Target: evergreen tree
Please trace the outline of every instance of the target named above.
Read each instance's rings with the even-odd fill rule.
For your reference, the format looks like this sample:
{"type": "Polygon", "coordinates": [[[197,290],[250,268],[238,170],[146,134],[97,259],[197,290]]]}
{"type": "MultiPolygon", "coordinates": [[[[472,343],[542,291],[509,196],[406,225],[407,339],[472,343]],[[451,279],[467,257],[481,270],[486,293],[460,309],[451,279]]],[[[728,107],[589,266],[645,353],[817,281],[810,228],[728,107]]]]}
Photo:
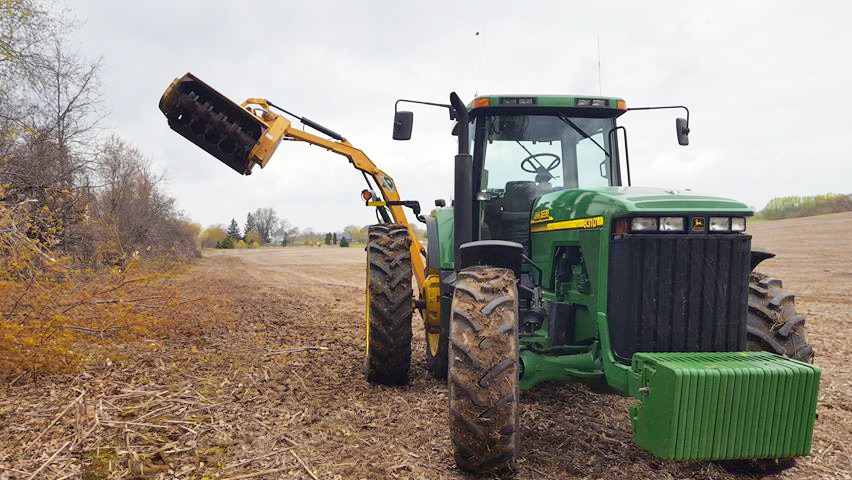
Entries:
{"type": "Polygon", "coordinates": [[[334,234],[333,232],[332,243],[332,244],[336,245],[338,244],[338,240],[336,232],[334,234]]]}
{"type": "Polygon", "coordinates": [[[246,236],[251,232],[257,230],[257,224],[254,216],[250,211],[247,216],[246,222],[243,230],[246,236]]]}
{"type": "Polygon", "coordinates": [[[332,241],[332,237],[331,233],[326,233],[324,243],[327,245],[331,245],[332,241]]]}
{"type": "Polygon", "coordinates": [[[239,227],[235,219],[232,219],[226,232],[228,236],[231,240],[237,240],[241,238],[241,235],[239,227]]]}
{"type": "Polygon", "coordinates": [[[349,241],[346,236],[342,236],[339,242],[339,246],[342,247],[349,247],[349,241]]]}

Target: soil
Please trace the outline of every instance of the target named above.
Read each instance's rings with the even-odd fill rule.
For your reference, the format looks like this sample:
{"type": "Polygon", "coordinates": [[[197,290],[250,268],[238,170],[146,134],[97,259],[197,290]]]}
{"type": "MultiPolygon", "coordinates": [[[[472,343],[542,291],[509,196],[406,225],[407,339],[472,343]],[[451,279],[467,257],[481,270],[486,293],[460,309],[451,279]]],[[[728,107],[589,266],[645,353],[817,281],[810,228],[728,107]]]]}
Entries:
{"type": "MultiPolygon", "coordinates": [[[[230,478],[468,478],[454,466],[448,431],[446,386],[427,375],[422,325],[415,315],[411,383],[404,387],[371,386],[364,380],[363,324],[365,257],[362,249],[324,246],[210,252],[191,271],[194,278],[215,284],[208,293],[226,299],[237,320],[181,341],[128,344],[125,355],[105,364],[93,364],[78,375],[43,378],[27,383],[0,386],[0,478],[230,478]]],[[[823,373],[813,452],[777,478],[848,478],[852,476],[852,372],[847,363],[852,353],[852,212],[750,225],[755,245],[778,253],[758,270],[784,280],[784,289],[795,293],[798,311],[808,316],[808,335],[823,373]]],[[[594,393],[580,384],[546,384],[521,394],[521,447],[516,478],[676,478],[727,479],[736,477],[712,462],[678,463],[658,460],[632,444],[627,409],[633,400],[594,393]]]]}

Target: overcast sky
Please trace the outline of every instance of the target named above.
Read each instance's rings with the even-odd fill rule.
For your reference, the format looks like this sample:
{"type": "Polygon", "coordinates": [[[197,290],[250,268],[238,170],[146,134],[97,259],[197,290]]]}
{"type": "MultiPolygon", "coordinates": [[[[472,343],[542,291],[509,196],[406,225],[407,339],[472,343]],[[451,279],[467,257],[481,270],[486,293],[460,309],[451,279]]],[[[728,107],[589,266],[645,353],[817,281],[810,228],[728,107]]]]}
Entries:
{"type": "Polygon", "coordinates": [[[102,126],[130,141],[167,172],[168,188],[189,216],[205,225],[236,220],[242,225],[249,210],[270,206],[296,226],[324,231],[374,222],[374,213],[358,200],[364,178],[342,157],[308,145],[283,143],[266,168],[244,178],[169,129],[156,103],[171,80],[190,71],[235,101],[260,96],[340,132],[396,180],[403,198],[419,200],[428,208],[436,198],[450,199],[455,142],[446,113],[429,107],[415,108],[414,138],[406,143],[391,140],[393,102],[400,97],[445,102],[453,89],[467,102],[476,93],[598,94],[597,42],[600,37],[602,94],[625,98],[629,106],[684,104],[691,108],[691,146],[677,146],[673,111],[626,113],[620,122],[628,127],[633,184],[692,190],[735,198],[760,209],[773,196],[852,191],[852,142],[846,110],[852,103],[852,34],[848,33],[852,2],[603,2],[427,1],[290,2],[160,1],[130,2],[105,0],[67,3],[82,25],[78,36],[85,55],[104,58],[103,92],[111,113],[102,126]]]}

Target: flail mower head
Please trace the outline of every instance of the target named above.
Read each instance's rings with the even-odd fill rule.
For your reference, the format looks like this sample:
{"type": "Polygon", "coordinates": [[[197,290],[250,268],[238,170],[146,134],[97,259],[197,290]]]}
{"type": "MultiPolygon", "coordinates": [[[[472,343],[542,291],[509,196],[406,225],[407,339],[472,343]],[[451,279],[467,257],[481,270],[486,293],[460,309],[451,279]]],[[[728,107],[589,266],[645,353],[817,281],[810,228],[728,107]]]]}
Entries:
{"type": "Polygon", "coordinates": [[[242,175],[249,175],[254,164],[258,164],[262,167],[267,163],[281,138],[281,128],[272,129],[279,135],[267,134],[274,121],[281,118],[263,109],[254,110],[236,104],[190,73],[182,77],[174,80],[160,99],[159,108],[167,117],[169,127],[209,153],[242,175]]]}

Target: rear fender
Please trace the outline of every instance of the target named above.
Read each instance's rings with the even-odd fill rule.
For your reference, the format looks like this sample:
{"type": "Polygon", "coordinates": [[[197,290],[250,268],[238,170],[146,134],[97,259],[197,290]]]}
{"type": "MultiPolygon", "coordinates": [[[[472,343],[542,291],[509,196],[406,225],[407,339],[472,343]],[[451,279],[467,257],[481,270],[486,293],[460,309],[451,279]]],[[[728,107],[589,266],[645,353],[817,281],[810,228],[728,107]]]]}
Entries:
{"type": "Polygon", "coordinates": [[[752,249],[750,253],[750,264],[752,272],[757,266],[757,265],[766,260],[772,258],[776,256],[775,254],[767,251],[752,249]]]}

